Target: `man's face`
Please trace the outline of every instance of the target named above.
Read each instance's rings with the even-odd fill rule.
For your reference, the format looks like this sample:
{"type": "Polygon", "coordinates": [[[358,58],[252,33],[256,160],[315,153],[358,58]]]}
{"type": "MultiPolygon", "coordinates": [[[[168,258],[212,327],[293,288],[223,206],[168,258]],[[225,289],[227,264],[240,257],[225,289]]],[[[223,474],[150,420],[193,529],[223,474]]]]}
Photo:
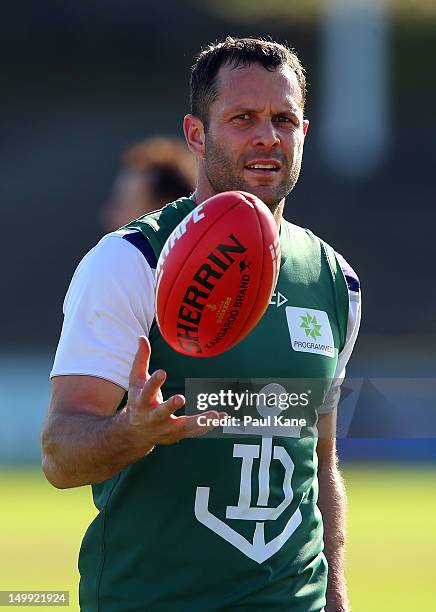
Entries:
{"type": "Polygon", "coordinates": [[[274,212],[278,205],[293,188],[299,177],[307,122],[303,121],[301,105],[302,94],[295,74],[289,67],[283,66],[271,72],[258,63],[240,68],[222,66],[218,74],[218,97],[210,107],[208,129],[205,136],[205,174],[215,193],[230,190],[243,190],[257,195],[274,212]]]}

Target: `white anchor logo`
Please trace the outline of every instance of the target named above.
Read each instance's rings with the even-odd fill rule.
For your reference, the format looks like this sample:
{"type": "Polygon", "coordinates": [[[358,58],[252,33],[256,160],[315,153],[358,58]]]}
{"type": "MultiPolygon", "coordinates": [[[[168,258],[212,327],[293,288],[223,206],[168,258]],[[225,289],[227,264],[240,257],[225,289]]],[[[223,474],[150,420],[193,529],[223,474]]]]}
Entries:
{"type": "MultiPolygon", "coordinates": [[[[226,518],[253,521],[257,522],[252,543],[223,521],[209,511],[210,487],[197,487],[195,503],[195,515],[197,520],[216,533],[238,549],[248,557],[259,563],[263,562],[277,552],[285,543],[300,524],[302,520],[301,512],[298,507],[287,522],[282,532],[269,542],[265,542],[265,520],[276,520],[289,506],[294,498],[291,483],[294,467],[291,457],[283,446],[273,446],[272,432],[268,433],[262,439],[261,445],[234,443],[233,457],[242,458],[239,498],[237,506],[229,505],[226,509],[226,518]],[[270,491],[269,482],[269,473],[272,461],[279,461],[285,469],[285,474],[283,484],[283,499],[277,507],[268,507],[270,491]],[[251,477],[254,459],[260,459],[258,478],[259,483],[257,505],[251,507],[251,477]]],[[[258,410],[260,414],[264,413],[264,407],[258,406],[258,410]]],[[[300,432],[293,431],[287,434],[293,437],[300,432]]],[[[279,385],[274,386],[279,388],[284,389],[279,385]]],[[[239,431],[238,433],[252,433],[239,431]]],[[[277,413],[281,411],[277,407],[277,413]]],[[[282,430],[280,435],[284,435],[282,430]]]]}

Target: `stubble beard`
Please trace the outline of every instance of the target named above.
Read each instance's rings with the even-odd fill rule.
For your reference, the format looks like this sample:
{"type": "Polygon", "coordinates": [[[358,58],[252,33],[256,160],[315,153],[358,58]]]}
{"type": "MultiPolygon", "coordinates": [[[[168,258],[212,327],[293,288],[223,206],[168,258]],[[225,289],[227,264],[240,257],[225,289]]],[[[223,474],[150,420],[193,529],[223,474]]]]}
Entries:
{"type": "Polygon", "coordinates": [[[268,207],[273,215],[282,201],[294,188],[300,175],[302,158],[300,150],[295,152],[297,156],[293,161],[292,167],[287,168],[285,173],[286,179],[276,186],[272,188],[264,187],[254,187],[246,182],[235,170],[235,163],[225,152],[222,147],[216,146],[212,139],[206,132],[205,139],[205,171],[208,181],[215,193],[220,193],[226,191],[240,190],[252,193],[261,199],[268,207]]]}

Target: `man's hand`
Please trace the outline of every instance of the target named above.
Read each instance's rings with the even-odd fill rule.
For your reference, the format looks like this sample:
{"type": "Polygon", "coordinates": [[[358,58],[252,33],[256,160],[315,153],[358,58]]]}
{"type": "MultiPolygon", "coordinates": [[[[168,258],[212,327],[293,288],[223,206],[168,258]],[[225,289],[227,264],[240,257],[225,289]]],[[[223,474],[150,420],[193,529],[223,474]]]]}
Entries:
{"type": "MultiPolygon", "coordinates": [[[[114,476],[127,466],[141,459],[157,445],[171,444],[189,436],[197,436],[207,433],[212,427],[198,426],[198,416],[174,416],[175,412],[185,404],[184,396],[174,395],[163,402],[161,389],[167,374],[161,369],[149,376],[150,345],[146,338],[141,337],[130,375],[127,405],[122,410],[116,411],[124,395],[124,389],[109,381],[97,377],[72,375],[55,377],[52,382],[52,398],[48,418],[42,434],[43,470],[48,480],[57,488],[66,488],[101,482],[114,476]]],[[[213,411],[200,415],[213,417],[222,416],[213,411]]]]}
{"type": "MultiPolygon", "coordinates": [[[[150,376],[148,372],[151,349],[147,337],[140,337],[139,342],[139,347],[130,373],[128,399],[125,411],[128,421],[132,428],[132,433],[141,445],[145,445],[149,450],[157,444],[166,445],[175,443],[184,438],[204,434],[210,431],[212,427],[198,426],[198,416],[173,416],[175,412],[185,404],[185,398],[181,395],[175,395],[163,401],[161,387],[166,379],[166,371],[159,369],[150,376]]],[[[213,411],[202,413],[202,416],[216,417],[222,416],[213,411]]]]}

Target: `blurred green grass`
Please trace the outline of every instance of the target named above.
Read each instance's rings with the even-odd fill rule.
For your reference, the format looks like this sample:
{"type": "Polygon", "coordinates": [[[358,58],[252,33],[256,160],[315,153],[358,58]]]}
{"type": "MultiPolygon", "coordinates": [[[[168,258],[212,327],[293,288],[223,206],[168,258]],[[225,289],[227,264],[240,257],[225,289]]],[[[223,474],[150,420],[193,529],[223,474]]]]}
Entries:
{"type": "Polygon", "coordinates": [[[380,466],[347,468],[344,472],[349,500],[347,574],[353,612],[408,612],[412,611],[429,612],[436,609],[436,466],[417,466],[411,467],[393,467],[380,466]]]}
{"type": "MultiPolygon", "coordinates": [[[[90,486],[60,491],[53,488],[45,479],[39,469],[27,469],[3,470],[0,473],[1,518],[0,541],[0,590],[70,590],[70,608],[48,606],[42,609],[47,610],[64,609],[79,610],[77,589],[79,576],[77,568],[77,559],[81,541],[88,524],[96,514],[92,499],[90,486]]],[[[30,609],[22,606],[13,606],[13,610],[30,609]]]]}
{"type": "MultiPolygon", "coordinates": [[[[397,467],[375,466],[349,466],[344,470],[349,500],[347,574],[353,612],[409,612],[415,610],[426,612],[435,609],[436,595],[436,466],[397,467]]],[[[89,487],[61,491],[53,490],[37,469],[11,469],[0,471],[0,590],[70,590],[70,610],[78,610],[77,586],[78,582],[77,557],[81,540],[87,526],[95,514],[89,487]]]]}

